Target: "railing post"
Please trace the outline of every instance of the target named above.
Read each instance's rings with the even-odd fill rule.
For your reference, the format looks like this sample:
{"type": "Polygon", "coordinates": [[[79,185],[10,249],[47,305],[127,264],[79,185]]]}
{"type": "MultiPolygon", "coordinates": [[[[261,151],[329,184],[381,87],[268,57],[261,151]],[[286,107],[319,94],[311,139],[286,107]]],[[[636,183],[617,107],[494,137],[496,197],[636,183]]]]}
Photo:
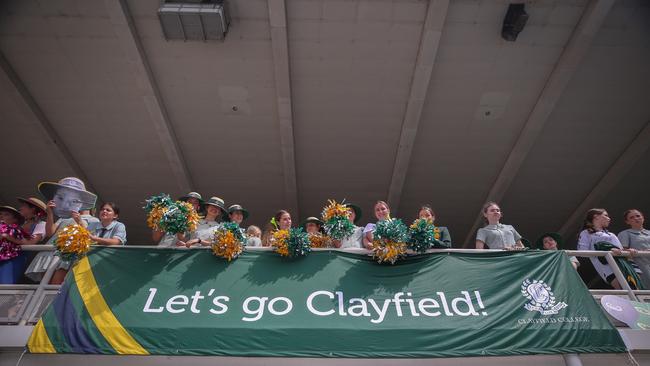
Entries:
{"type": "Polygon", "coordinates": [[[582,364],[581,360],[578,355],[579,354],[563,354],[564,361],[567,366],[582,366],[582,364]]]}
{"type": "Polygon", "coordinates": [[[18,324],[21,325],[26,325],[33,312],[40,303],[41,301],[38,300],[44,292],[45,288],[49,283],[58,265],[60,259],[58,256],[54,256],[52,262],[45,273],[36,290],[33,297],[24,313],[23,314],[22,318],[18,324]]]}
{"type": "Polygon", "coordinates": [[[611,252],[607,252],[605,256],[606,259],[621,287],[621,288],[625,290],[631,300],[638,301],[638,299],[635,294],[633,290],[629,285],[623,274],[619,268],[611,252]]]}

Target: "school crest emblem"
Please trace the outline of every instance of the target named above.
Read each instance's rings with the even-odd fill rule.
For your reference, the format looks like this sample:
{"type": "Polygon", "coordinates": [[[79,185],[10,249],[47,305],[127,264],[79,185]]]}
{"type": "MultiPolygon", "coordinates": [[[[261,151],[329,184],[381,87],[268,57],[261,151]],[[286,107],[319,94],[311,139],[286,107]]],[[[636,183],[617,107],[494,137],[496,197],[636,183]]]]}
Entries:
{"type": "Polygon", "coordinates": [[[525,309],[532,312],[537,311],[543,315],[551,315],[558,314],[558,311],[569,306],[564,302],[557,302],[557,301],[549,285],[543,281],[526,279],[521,286],[521,292],[524,297],[530,301],[524,305],[525,309]]]}

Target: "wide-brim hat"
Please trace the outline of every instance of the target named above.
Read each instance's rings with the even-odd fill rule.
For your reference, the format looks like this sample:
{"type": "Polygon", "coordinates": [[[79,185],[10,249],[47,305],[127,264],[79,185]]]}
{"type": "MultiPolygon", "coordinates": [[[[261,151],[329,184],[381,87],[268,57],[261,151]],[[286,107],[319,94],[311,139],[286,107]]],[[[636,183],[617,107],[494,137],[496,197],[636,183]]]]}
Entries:
{"type": "Polygon", "coordinates": [[[186,202],[188,199],[193,198],[197,199],[201,205],[205,204],[204,200],[202,198],[201,194],[200,194],[196,192],[190,192],[185,195],[178,198],[178,200],[186,202]]]}
{"type": "Polygon", "coordinates": [[[355,213],[355,218],[354,222],[355,224],[361,219],[362,215],[362,211],[360,207],[354,204],[350,203],[346,203],[345,206],[349,208],[352,208],[355,213]]]}
{"type": "Polygon", "coordinates": [[[41,182],[38,186],[38,190],[47,201],[53,200],[54,197],[59,190],[67,190],[77,192],[80,197],[81,205],[80,210],[88,210],[93,208],[96,204],[97,196],[94,194],[86,190],[85,185],[79,178],[73,177],[67,177],[58,181],[57,183],[53,182],[41,182]]]}
{"type": "Polygon", "coordinates": [[[18,210],[13,207],[9,206],[0,206],[0,211],[7,211],[14,215],[17,219],[20,226],[21,225],[24,223],[25,219],[20,213],[18,210]]]}
{"type": "Polygon", "coordinates": [[[324,225],[323,221],[317,218],[312,216],[313,217],[309,217],[302,221],[301,225],[300,226],[304,228],[306,227],[306,224],[310,223],[314,223],[322,227],[324,225]]]}
{"type": "Polygon", "coordinates": [[[225,201],[219,197],[213,196],[203,204],[207,205],[211,205],[217,207],[221,209],[223,213],[228,213],[228,212],[225,207],[225,201]]]}
{"type": "Polygon", "coordinates": [[[232,204],[228,209],[228,214],[231,214],[236,211],[241,211],[243,215],[243,220],[246,220],[249,216],[249,212],[240,205],[238,204],[232,204]]]}
{"type": "Polygon", "coordinates": [[[44,202],[37,198],[33,197],[26,198],[18,197],[17,196],[17,200],[20,202],[25,203],[32,206],[37,208],[43,212],[44,215],[46,212],[46,206],[44,202]]]}
{"type": "Polygon", "coordinates": [[[551,237],[556,241],[558,250],[559,249],[561,249],[564,245],[562,237],[559,233],[553,232],[548,232],[543,234],[536,240],[535,244],[537,249],[544,250],[543,241],[544,237],[551,237]]]}

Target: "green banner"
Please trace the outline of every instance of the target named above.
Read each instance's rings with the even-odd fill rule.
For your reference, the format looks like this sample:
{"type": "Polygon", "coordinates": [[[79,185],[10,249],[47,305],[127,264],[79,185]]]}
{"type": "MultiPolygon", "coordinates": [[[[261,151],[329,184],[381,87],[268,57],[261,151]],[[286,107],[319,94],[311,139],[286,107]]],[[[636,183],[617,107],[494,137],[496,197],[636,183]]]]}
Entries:
{"type": "Polygon", "coordinates": [[[28,345],[32,353],[69,353],[316,357],[438,357],[606,352],[626,352],[625,347],[616,329],[611,325],[582,282],[564,253],[551,251],[462,253],[437,253],[410,257],[393,265],[379,265],[368,256],[334,251],[316,251],[301,259],[285,259],[272,252],[250,251],[230,263],[204,250],[117,248],[104,247],[95,249],[73,267],[57,297],[36,326],[28,345]]]}

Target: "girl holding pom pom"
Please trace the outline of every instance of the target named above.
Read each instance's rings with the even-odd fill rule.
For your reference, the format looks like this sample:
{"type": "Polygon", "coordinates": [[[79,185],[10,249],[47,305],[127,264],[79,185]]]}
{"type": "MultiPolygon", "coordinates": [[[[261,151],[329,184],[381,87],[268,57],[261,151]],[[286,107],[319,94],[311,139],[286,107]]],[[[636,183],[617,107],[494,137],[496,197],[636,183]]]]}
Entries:
{"type": "Polygon", "coordinates": [[[191,240],[189,240],[183,244],[189,248],[190,246],[198,244],[204,246],[210,246],[212,243],[215,230],[219,227],[220,223],[226,212],[224,201],[218,197],[211,197],[204,205],[206,212],[205,218],[199,220],[198,229],[189,234],[191,240]]]}
{"type": "MultiPolygon", "coordinates": [[[[374,213],[377,221],[390,220],[390,209],[388,204],[384,201],[380,201],[375,202],[374,209],[374,213]]],[[[375,228],[375,224],[370,223],[366,225],[363,231],[363,244],[366,249],[372,250],[373,235],[375,228]]]]}
{"type": "Polygon", "coordinates": [[[262,239],[263,246],[272,246],[272,235],[274,231],[281,230],[287,230],[291,228],[292,223],[291,216],[289,212],[285,210],[279,210],[272,218],[266,229],[262,239]]]}
{"type": "Polygon", "coordinates": [[[345,204],[348,209],[348,216],[350,220],[354,225],[354,231],[352,235],[339,241],[340,240],[333,240],[333,245],[337,248],[363,248],[363,227],[355,226],[360,220],[362,216],[362,211],[360,207],[356,205],[351,203],[345,204]]]}
{"type": "MultiPolygon", "coordinates": [[[[435,239],[443,246],[449,248],[451,247],[451,239],[449,231],[446,227],[434,227],[434,233],[435,239]]],[[[436,216],[433,210],[430,205],[423,205],[420,209],[418,215],[418,219],[424,219],[431,223],[431,224],[435,224],[436,216]]]]}

